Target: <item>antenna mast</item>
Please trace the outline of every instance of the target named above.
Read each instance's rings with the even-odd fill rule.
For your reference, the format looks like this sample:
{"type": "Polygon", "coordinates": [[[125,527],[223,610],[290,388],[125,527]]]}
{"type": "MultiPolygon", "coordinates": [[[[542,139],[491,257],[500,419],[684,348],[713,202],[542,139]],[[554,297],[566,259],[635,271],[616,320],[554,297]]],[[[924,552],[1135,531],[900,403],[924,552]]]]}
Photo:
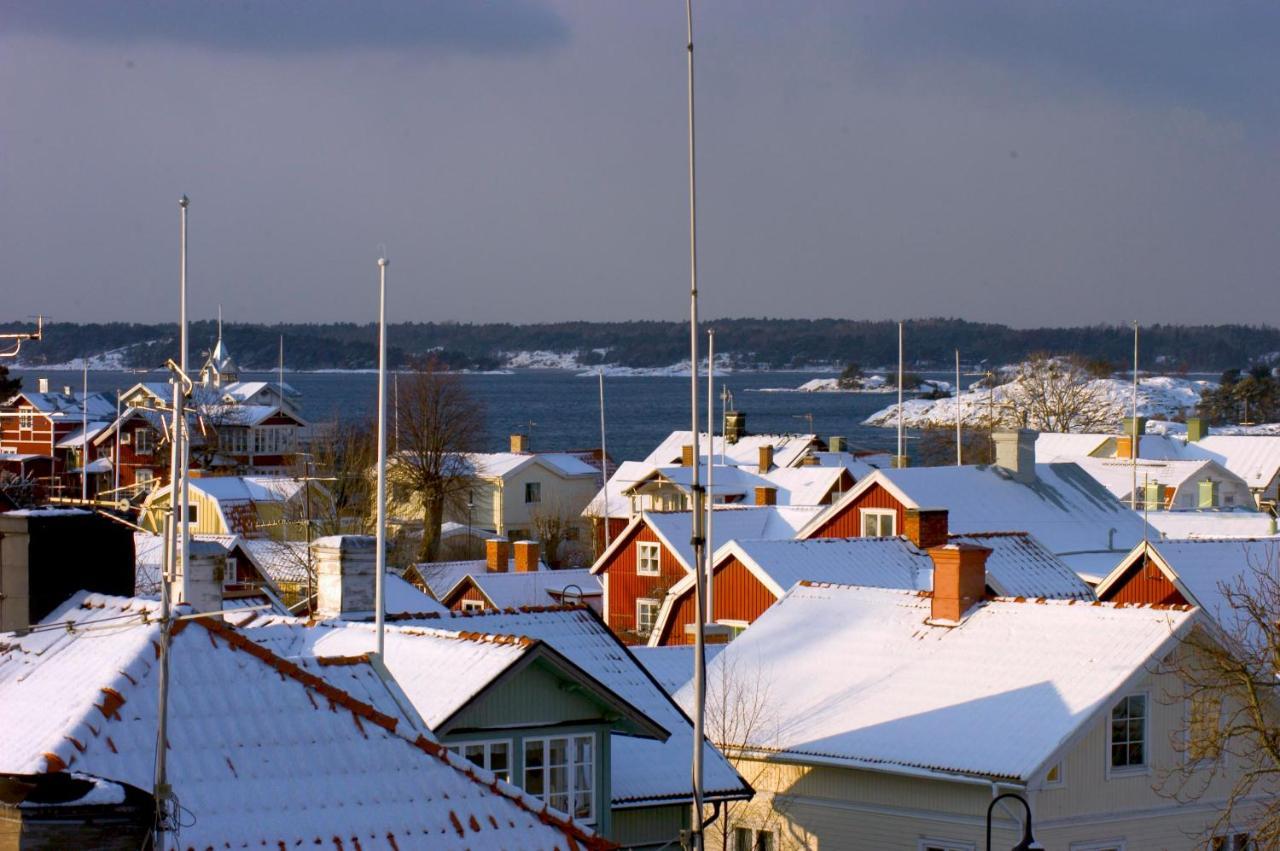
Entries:
{"type": "Polygon", "coordinates": [[[1133,372],[1131,430],[1130,456],[1131,462],[1132,480],[1131,509],[1136,511],[1137,503],[1137,461],[1139,449],[1138,420],[1137,416],[1138,408],[1138,379],[1139,327],[1138,320],[1133,320],[1134,336],[1134,349],[1133,372]]]}
{"type": "Polygon", "coordinates": [[[686,0],[688,79],[688,136],[691,311],[690,315],[691,373],[691,428],[693,456],[691,486],[692,494],[691,517],[693,558],[695,581],[696,615],[695,619],[693,751],[692,760],[693,800],[689,837],[691,850],[703,851],[703,764],[705,709],[705,626],[706,595],[701,566],[705,542],[703,526],[703,501],[705,494],[699,480],[698,349],[698,313],[696,215],[696,179],[694,55],[692,0],[686,0]]]}
{"type": "Polygon", "coordinates": [[[960,354],[958,349],[955,349],[955,393],[956,415],[956,460],[957,466],[962,466],[962,421],[960,397],[961,391],[960,354]]]}
{"type": "MultiPolygon", "coordinates": [[[[714,621],[714,591],[712,582],[714,545],[712,532],[714,504],[714,491],[712,486],[714,462],[714,360],[714,330],[708,329],[708,345],[707,414],[708,432],[706,524],[706,540],[705,577],[706,587],[705,616],[707,624],[714,621]]],[[[724,437],[722,433],[721,438],[723,443],[724,437]]]]}
{"type": "Polygon", "coordinates": [[[604,501],[604,511],[603,524],[605,549],[609,548],[611,541],[608,488],[609,474],[607,464],[605,416],[604,381],[603,366],[598,370],[600,417],[601,445],[601,465],[604,501]]]}
{"type": "Polygon", "coordinates": [[[903,378],[904,347],[903,340],[903,322],[899,321],[898,326],[898,396],[897,419],[897,455],[893,466],[898,467],[905,467],[904,458],[905,453],[904,442],[904,414],[903,407],[904,401],[903,378]]]}

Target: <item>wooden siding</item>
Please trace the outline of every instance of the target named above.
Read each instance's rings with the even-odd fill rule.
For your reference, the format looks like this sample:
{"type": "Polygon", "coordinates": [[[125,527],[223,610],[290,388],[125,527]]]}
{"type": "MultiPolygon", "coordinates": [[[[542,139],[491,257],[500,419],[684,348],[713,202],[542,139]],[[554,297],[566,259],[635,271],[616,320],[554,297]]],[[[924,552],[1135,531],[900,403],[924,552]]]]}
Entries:
{"type": "Polygon", "coordinates": [[[1157,604],[1184,604],[1188,602],[1158,567],[1144,556],[1141,562],[1131,566],[1116,584],[1109,589],[1104,599],[1111,602],[1157,604]]]}
{"type": "Polygon", "coordinates": [[[627,540],[617,549],[601,571],[608,577],[606,609],[609,627],[625,641],[638,644],[642,639],[636,633],[636,600],[649,597],[660,602],[672,586],[686,575],[686,570],[646,524],[641,524],[634,529],[627,540]],[[660,543],[660,571],[658,576],[640,575],[636,574],[637,546],[641,542],[660,543]]]}
{"type": "MultiPolygon", "coordinates": [[[[717,565],[713,578],[713,620],[718,621],[738,621],[751,623],[777,600],[772,592],[734,556],[717,565]]],[[[660,639],[662,646],[694,643],[692,637],[686,634],[684,625],[694,623],[696,618],[696,601],[691,588],[682,594],[667,621],[666,627],[660,639]]]]}
{"type": "Polygon", "coordinates": [[[903,529],[905,518],[905,508],[895,497],[879,484],[875,484],[830,518],[808,537],[813,538],[845,538],[861,536],[861,520],[860,509],[866,508],[894,509],[897,515],[896,528],[900,534],[903,529]]]}
{"type": "Polygon", "coordinates": [[[472,580],[468,577],[463,585],[446,598],[445,604],[453,611],[463,611],[464,601],[478,603],[487,609],[493,608],[472,580]]]}

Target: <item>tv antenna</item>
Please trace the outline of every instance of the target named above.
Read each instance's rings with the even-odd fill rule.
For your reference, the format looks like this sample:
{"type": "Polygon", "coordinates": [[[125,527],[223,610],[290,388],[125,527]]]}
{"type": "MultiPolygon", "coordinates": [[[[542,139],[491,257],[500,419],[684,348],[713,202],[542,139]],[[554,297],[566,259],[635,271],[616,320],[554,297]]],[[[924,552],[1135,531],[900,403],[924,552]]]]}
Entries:
{"type": "Polygon", "coordinates": [[[0,333],[0,341],[11,341],[13,349],[0,352],[0,358],[15,358],[20,351],[23,343],[29,340],[38,341],[42,340],[43,334],[43,315],[37,315],[35,331],[0,333]]]}

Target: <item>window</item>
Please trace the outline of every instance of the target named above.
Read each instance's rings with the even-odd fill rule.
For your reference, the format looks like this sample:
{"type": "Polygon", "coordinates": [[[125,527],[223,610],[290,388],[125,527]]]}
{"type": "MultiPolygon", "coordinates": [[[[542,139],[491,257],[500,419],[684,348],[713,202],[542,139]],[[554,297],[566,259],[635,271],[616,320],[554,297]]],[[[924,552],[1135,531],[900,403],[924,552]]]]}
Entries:
{"type": "Polygon", "coordinates": [[[504,781],[510,781],[510,752],[511,744],[509,740],[499,740],[497,741],[469,742],[448,746],[448,750],[456,755],[461,756],[476,765],[491,771],[504,781]]]}
{"type": "Polygon", "coordinates": [[[219,430],[219,445],[222,450],[235,454],[246,454],[248,450],[247,430],[241,428],[228,428],[219,430]]]}
{"type": "Polygon", "coordinates": [[[594,735],[586,734],[540,739],[526,739],[524,745],[524,788],[527,793],[541,799],[549,806],[584,822],[595,821],[594,800],[594,735]]]}
{"type": "Polygon", "coordinates": [[[1212,695],[1201,693],[1192,696],[1188,703],[1187,740],[1187,757],[1192,760],[1215,760],[1219,753],[1219,736],[1221,713],[1220,701],[1212,695]]]}
{"type": "Polygon", "coordinates": [[[269,426],[253,429],[253,453],[258,454],[279,454],[292,452],[294,448],[294,429],[290,426],[269,426]]]}
{"type": "MultiPolygon", "coordinates": [[[[771,830],[759,830],[741,826],[733,828],[733,836],[732,851],[776,851],[777,847],[776,834],[771,830]]],[[[972,851],[972,848],[966,848],[961,851],[972,851]]]]}
{"type": "Polygon", "coordinates": [[[527,482],[525,485],[525,504],[541,503],[541,487],[540,482],[527,482]]]}
{"type": "Polygon", "coordinates": [[[637,565],[636,572],[640,575],[660,575],[660,556],[661,544],[653,542],[638,542],[637,547],[637,565]]]}
{"type": "Polygon", "coordinates": [[[750,624],[744,621],[730,620],[721,620],[717,622],[721,625],[728,627],[730,631],[729,636],[730,641],[740,636],[748,627],[750,624]]]}
{"type": "Polygon", "coordinates": [[[1126,851],[1126,845],[1124,840],[1109,840],[1107,841],[1089,841],[1078,843],[1072,843],[1069,848],[1069,851],[1126,851]]]}
{"type": "Polygon", "coordinates": [[[153,470],[146,468],[138,468],[135,472],[135,484],[140,485],[147,485],[154,481],[156,477],[153,470]]]}
{"type": "Polygon", "coordinates": [[[18,415],[19,425],[19,429],[25,431],[32,431],[34,423],[34,408],[27,406],[19,407],[18,415]]]}
{"type": "Polygon", "coordinates": [[[896,535],[896,511],[889,509],[861,509],[861,525],[863,537],[888,537],[896,535]]]}
{"type": "Polygon", "coordinates": [[[974,851],[975,846],[971,843],[949,840],[930,839],[926,838],[919,841],[918,847],[918,851],[974,851]]]}
{"type": "Polygon", "coordinates": [[[199,505],[194,503],[189,503],[187,506],[187,522],[191,525],[198,525],[199,521],[199,505]]]}
{"type": "Polygon", "coordinates": [[[1209,846],[1212,851],[1253,851],[1253,846],[1248,833],[1237,833],[1230,835],[1213,837],[1209,846]]]}
{"type": "Polygon", "coordinates": [[[639,598],[636,603],[636,631],[639,635],[646,636],[651,633],[655,624],[660,605],[660,601],[650,598],[639,598]]]}
{"type": "Polygon", "coordinates": [[[152,454],[154,447],[154,434],[150,429],[144,428],[139,428],[134,433],[134,450],[136,454],[152,454]]]}
{"type": "Polygon", "coordinates": [[[461,610],[464,612],[479,612],[484,610],[485,605],[482,601],[465,599],[461,601],[461,610]]]}
{"type": "Polygon", "coordinates": [[[1047,787],[1058,787],[1064,785],[1064,768],[1061,762],[1052,766],[1046,773],[1044,784],[1047,787]]]}
{"type": "Polygon", "coordinates": [[[1121,699],[1113,709],[1111,722],[1110,745],[1111,752],[1110,765],[1113,770],[1143,769],[1146,765],[1145,745],[1147,714],[1147,695],[1132,695],[1121,699]]]}

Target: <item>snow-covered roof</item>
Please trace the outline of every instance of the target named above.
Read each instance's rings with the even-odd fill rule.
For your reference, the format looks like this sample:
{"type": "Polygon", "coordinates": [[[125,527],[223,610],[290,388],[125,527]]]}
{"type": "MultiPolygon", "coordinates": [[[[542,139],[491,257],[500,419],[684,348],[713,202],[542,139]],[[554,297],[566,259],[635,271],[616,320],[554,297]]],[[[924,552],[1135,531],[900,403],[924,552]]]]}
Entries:
{"type": "MultiPolygon", "coordinates": [[[[821,506],[715,506],[712,522],[712,545],[737,539],[794,539],[798,530],[819,513],[821,506]]],[[[640,524],[647,525],[666,545],[687,570],[692,570],[693,561],[692,532],[692,516],[690,512],[643,512],[633,519],[628,529],[640,524]]],[[[628,533],[624,532],[615,538],[611,547],[605,551],[593,566],[592,571],[598,573],[611,556],[628,539],[628,533]]]]}
{"type": "Polygon", "coordinates": [[[305,583],[307,579],[308,545],[303,541],[279,541],[271,539],[242,538],[237,540],[241,548],[262,574],[270,577],[274,582],[305,583]]]}
{"type": "MultiPolygon", "coordinates": [[[[428,562],[418,563],[413,566],[419,576],[426,585],[431,595],[440,600],[465,577],[471,575],[477,575],[488,572],[487,561],[482,558],[442,562],[428,562]]],[[[508,572],[514,571],[515,560],[512,556],[508,561],[508,572]]],[[[543,562],[539,561],[536,568],[540,571],[550,570],[543,562]]]]}
{"type": "MultiPolygon", "coordinates": [[[[629,649],[635,657],[662,687],[669,694],[673,695],[693,678],[694,645],[671,645],[654,647],[646,646],[633,646],[629,649]]],[[[704,649],[708,664],[728,645],[718,644],[707,644],[704,649]]]]}
{"type": "MultiPolygon", "coordinates": [[[[585,607],[556,609],[529,609],[524,611],[475,613],[398,621],[403,625],[469,630],[493,634],[519,635],[545,642],[671,734],[665,742],[617,734],[612,737],[612,794],[614,807],[664,803],[675,804],[692,798],[688,759],[693,745],[691,721],[594,612],[585,607]]],[[[750,789],[719,751],[707,743],[704,752],[707,799],[749,797],[750,789]]]]}
{"type": "Polygon", "coordinates": [[[90,421],[109,421],[114,419],[116,403],[114,398],[100,392],[92,392],[86,395],[82,392],[73,391],[69,394],[51,392],[45,393],[23,390],[11,397],[8,404],[22,404],[16,400],[23,399],[34,409],[43,414],[65,420],[79,419],[86,410],[90,421]]]}
{"type": "MultiPolygon", "coordinates": [[[[731,444],[718,435],[714,439],[714,455],[724,457],[724,463],[742,466],[754,466],[758,464],[760,446],[773,446],[773,465],[784,467],[795,466],[818,439],[814,434],[753,434],[743,436],[731,444]]],[[[652,466],[666,466],[681,463],[683,447],[692,443],[692,430],[672,431],[643,461],[652,466]]],[[[699,454],[705,456],[708,451],[707,433],[699,433],[699,454]]]]}
{"type": "Polygon", "coordinates": [[[637,483],[651,475],[657,468],[653,465],[645,462],[625,461],[617,466],[613,474],[587,505],[582,512],[583,516],[600,517],[605,516],[607,506],[609,517],[629,517],[631,501],[626,492],[637,483]]]}
{"type": "Polygon", "coordinates": [[[1228,469],[1243,479],[1253,489],[1266,488],[1280,473],[1280,436],[1260,435],[1226,435],[1210,434],[1190,446],[1198,447],[1212,456],[1228,469]]]}
{"type": "Polygon", "coordinates": [[[568,478],[587,477],[599,478],[601,471],[573,455],[565,453],[521,453],[499,452],[497,453],[469,453],[466,458],[469,473],[479,478],[492,479],[506,478],[531,465],[540,465],[557,475],[568,478]]]}
{"type": "MultiPolygon", "coordinates": [[[[1119,607],[1073,601],[1021,602],[1001,598],[974,606],[959,627],[930,626],[931,599],[916,592],[804,583],[794,588],[721,653],[709,668],[708,682],[715,682],[720,670],[729,665],[737,681],[765,683],[763,713],[771,720],[724,746],[784,755],[790,761],[835,762],[862,769],[1028,781],[1084,726],[1109,709],[1116,695],[1146,674],[1146,666],[1172,643],[1194,616],[1186,608],[1119,607]]],[[[692,692],[686,685],[676,699],[688,707],[692,692]]]]}
{"type": "Polygon", "coordinates": [[[1176,491],[1187,483],[1193,484],[1206,478],[1236,482],[1241,480],[1216,462],[1207,459],[1191,460],[1153,460],[1139,458],[1136,464],[1127,459],[1082,457],[1074,460],[1077,465],[1098,481],[1119,499],[1127,500],[1132,492],[1133,474],[1136,467],[1138,487],[1142,488],[1144,482],[1163,485],[1176,491]]]}
{"type": "MultiPolygon", "coordinates": [[[[589,569],[544,570],[525,572],[484,572],[466,575],[492,606],[499,609],[558,604],[564,595],[586,597],[603,595],[603,587],[599,578],[591,574],[589,569]]],[[[441,600],[446,600],[461,592],[467,577],[463,577],[441,600]]]]}
{"type": "Polygon", "coordinates": [[[87,429],[78,428],[56,443],[56,447],[60,449],[72,449],[79,448],[85,443],[91,443],[106,429],[112,424],[108,422],[89,422],[87,429]]]}
{"type": "MultiPolygon", "coordinates": [[[[135,531],[133,535],[135,570],[135,584],[134,593],[140,595],[153,595],[158,593],[160,588],[160,578],[164,560],[164,535],[135,531]]],[[[216,535],[196,534],[191,536],[192,540],[217,543],[229,551],[242,541],[237,535],[216,535]]]]}
{"type": "MultiPolygon", "coordinates": [[[[1201,540],[1179,540],[1148,542],[1145,552],[1190,604],[1202,607],[1207,615],[1225,626],[1234,626],[1236,616],[1223,594],[1224,587],[1247,592],[1258,587],[1260,571],[1270,576],[1274,582],[1280,574],[1280,537],[1257,539],[1201,540]]],[[[1140,544],[1098,585],[1099,596],[1105,598],[1145,551],[1140,544]]]]}
{"type": "MultiPolygon", "coordinates": [[[[725,466],[716,464],[712,472],[710,491],[718,498],[730,496],[742,496],[751,502],[757,487],[770,487],[776,490],[776,505],[802,506],[818,505],[837,486],[845,472],[844,468],[814,466],[791,468],[776,468],[762,475],[747,467],[725,466]]],[[[654,469],[646,479],[632,486],[631,492],[648,481],[660,478],[686,492],[691,489],[693,468],[682,466],[669,466],[654,469]]],[[[627,508],[630,504],[630,493],[625,491],[618,507],[627,508]]],[[[700,478],[705,486],[706,474],[705,467],[700,473],[700,478]]]]}
{"type": "Polygon", "coordinates": [[[808,523],[798,536],[806,538],[872,486],[880,484],[907,507],[947,508],[949,513],[948,522],[951,533],[968,534],[994,531],[1027,531],[1049,550],[1060,557],[1083,552],[1113,553],[1116,559],[1144,537],[1158,537],[1158,533],[1075,463],[1036,464],[1036,480],[1026,485],[1015,480],[1004,469],[993,466],[952,466],[882,469],[862,480],[817,519],[808,523]]]}
{"type": "MultiPolygon", "coordinates": [[[[542,803],[443,750],[399,708],[391,685],[365,657],[344,659],[339,671],[304,657],[287,660],[247,639],[240,630],[209,618],[178,622],[171,644],[167,772],[182,809],[181,847],[312,846],[343,836],[359,836],[364,849],[566,847],[566,834],[595,845],[585,831],[542,809],[542,803]]],[[[74,770],[145,789],[152,788],[155,757],[158,625],[143,618],[156,615],[156,604],[140,600],[77,594],[28,635],[4,634],[0,659],[0,770],[19,773],[74,770]]]]}
{"type": "Polygon", "coordinates": [[[1162,539],[1260,537],[1275,534],[1274,519],[1267,511],[1229,510],[1183,510],[1150,512],[1147,516],[1148,523],[1159,531],[1162,539]]]}
{"type": "Polygon", "coordinates": [[[1093,591],[1069,565],[1051,552],[1032,535],[1021,532],[993,532],[964,535],[950,535],[949,543],[965,543],[989,548],[991,552],[986,563],[988,583],[997,594],[1012,597],[1090,600],[1096,599],[1093,591]]]}
{"type": "Polygon", "coordinates": [[[1037,435],[1035,447],[1035,456],[1037,463],[1049,463],[1057,461],[1072,461],[1090,455],[1113,435],[1094,433],[1073,433],[1041,432],[1037,435]]]}

